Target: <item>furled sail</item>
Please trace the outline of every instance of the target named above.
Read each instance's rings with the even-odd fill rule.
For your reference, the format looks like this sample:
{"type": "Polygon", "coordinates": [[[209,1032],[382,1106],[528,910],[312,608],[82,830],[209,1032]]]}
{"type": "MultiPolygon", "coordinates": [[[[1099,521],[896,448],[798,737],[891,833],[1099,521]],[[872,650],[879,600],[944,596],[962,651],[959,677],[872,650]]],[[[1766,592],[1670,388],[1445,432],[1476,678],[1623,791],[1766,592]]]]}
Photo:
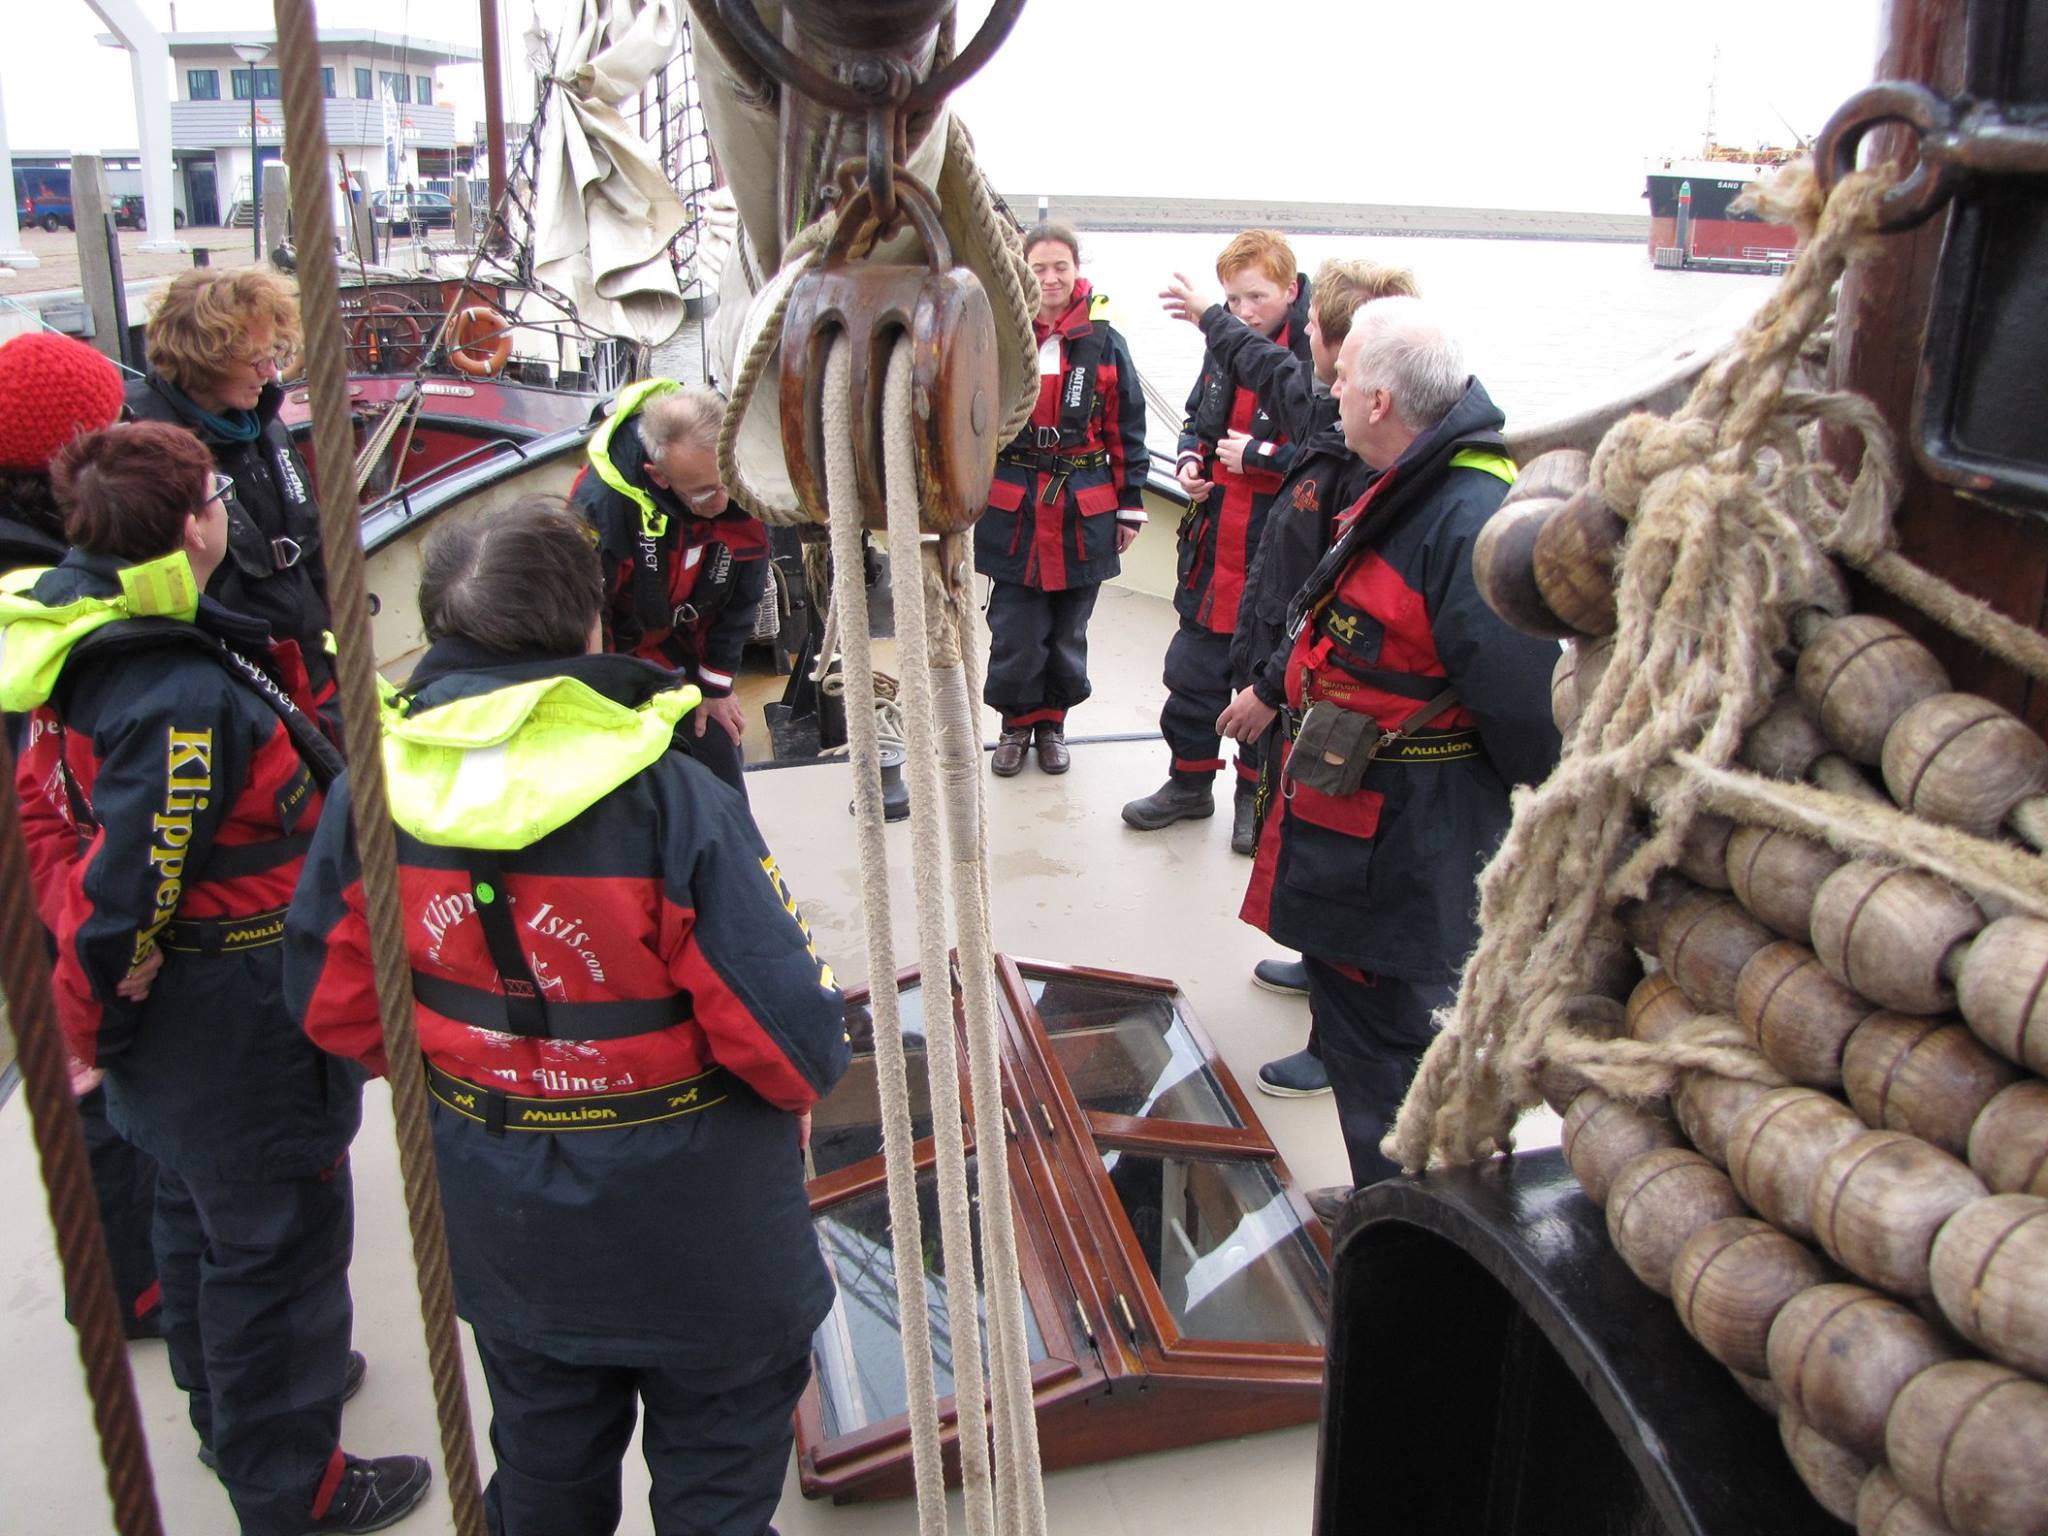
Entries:
{"type": "Polygon", "coordinates": [[[688,220],[687,210],[663,172],[658,155],[621,111],[675,56],[681,43],[677,0],[580,0],[547,68],[556,86],[540,135],[534,211],[535,276],[571,299],[585,324],[653,345],[674,334],[686,311],[668,248],[688,220]]]}

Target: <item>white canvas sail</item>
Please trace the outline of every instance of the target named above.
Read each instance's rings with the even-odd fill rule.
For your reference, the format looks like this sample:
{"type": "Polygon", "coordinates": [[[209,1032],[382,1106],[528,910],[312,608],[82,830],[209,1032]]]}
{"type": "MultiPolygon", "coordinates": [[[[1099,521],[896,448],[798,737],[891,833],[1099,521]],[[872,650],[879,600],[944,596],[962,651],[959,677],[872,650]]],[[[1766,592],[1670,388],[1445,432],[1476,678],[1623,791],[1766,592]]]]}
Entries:
{"type": "Polygon", "coordinates": [[[663,172],[657,152],[620,111],[676,55],[681,41],[676,0],[580,0],[550,63],[555,88],[541,127],[534,207],[535,276],[571,299],[586,325],[655,345],[677,331],[684,317],[684,304],[668,247],[687,222],[687,211],[663,172]]]}

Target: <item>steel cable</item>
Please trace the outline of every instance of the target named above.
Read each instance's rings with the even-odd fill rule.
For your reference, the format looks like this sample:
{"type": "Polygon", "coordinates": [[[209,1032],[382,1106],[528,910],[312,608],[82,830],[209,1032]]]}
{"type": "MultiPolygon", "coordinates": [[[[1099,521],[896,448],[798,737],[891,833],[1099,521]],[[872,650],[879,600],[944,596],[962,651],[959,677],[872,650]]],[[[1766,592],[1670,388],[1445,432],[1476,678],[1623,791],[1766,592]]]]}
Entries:
{"type": "MultiPolygon", "coordinates": [[[[432,1145],[398,893],[395,838],[387,798],[380,739],[379,699],[355,487],[349,474],[323,476],[318,496],[343,717],[347,740],[353,824],[363,883],[373,969],[397,1128],[397,1140],[447,1484],[459,1536],[485,1536],[485,1523],[432,1145]]],[[[323,171],[328,155],[312,0],[274,0],[286,117],[294,219],[301,233],[300,294],[317,463],[333,466],[350,464],[353,454],[331,204],[323,171]]]]}

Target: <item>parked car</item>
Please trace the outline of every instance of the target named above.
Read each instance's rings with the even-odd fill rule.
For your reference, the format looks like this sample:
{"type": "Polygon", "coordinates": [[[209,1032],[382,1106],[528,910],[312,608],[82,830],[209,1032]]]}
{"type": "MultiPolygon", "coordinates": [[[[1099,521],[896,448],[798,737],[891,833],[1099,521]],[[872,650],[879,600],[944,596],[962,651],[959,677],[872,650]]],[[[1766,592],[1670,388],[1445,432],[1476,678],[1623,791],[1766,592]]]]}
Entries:
{"type": "Polygon", "coordinates": [[[71,171],[66,168],[13,169],[13,177],[17,222],[20,227],[39,226],[48,232],[74,227],[71,199],[71,171]]]}
{"type": "MultiPolygon", "coordinates": [[[[141,194],[124,194],[115,199],[115,218],[117,227],[141,231],[146,228],[145,200],[141,194]]],[[[188,223],[185,211],[174,207],[172,213],[174,228],[182,229],[188,223]]]]}
{"type": "Polygon", "coordinates": [[[446,229],[452,227],[454,218],[453,203],[448,197],[428,191],[416,191],[409,197],[403,192],[379,191],[371,196],[372,218],[394,234],[412,233],[416,229],[446,229]]]}

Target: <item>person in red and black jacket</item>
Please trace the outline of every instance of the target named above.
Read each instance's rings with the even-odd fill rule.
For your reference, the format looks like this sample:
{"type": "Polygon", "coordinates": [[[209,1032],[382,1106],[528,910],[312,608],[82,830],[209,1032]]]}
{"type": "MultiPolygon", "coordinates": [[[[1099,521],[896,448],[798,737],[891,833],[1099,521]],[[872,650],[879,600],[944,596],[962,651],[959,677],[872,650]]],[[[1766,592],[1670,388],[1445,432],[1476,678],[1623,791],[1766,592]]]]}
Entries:
{"type": "Polygon", "coordinates": [[[707,700],[692,723],[693,753],[742,794],[744,712],[732,689],[768,580],[770,542],[764,525],[733,504],[719,479],[716,451],[726,403],[710,388],[651,378],[621,390],[612,413],[590,442],[588,467],[579,476],[571,495],[597,534],[609,585],[605,616],[607,648],[680,671],[707,700]]]}
{"type": "Polygon", "coordinates": [[[1108,301],[1079,276],[1079,236],[1066,224],[1048,221],[1025,235],[1026,257],[1039,285],[1040,309],[1033,328],[1039,349],[1040,395],[1030,422],[999,455],[988,506],[975,531],[975,569],[993,581],[987,614],[992,642],[983,700],[1002,714],[1001,734],[990,765],[999,777],[1018,774],[1034,741],[1040,770],[1063,774],[1071,764],[1064,730],[1068,712],[1091,696],[1085,632],[1103,582],[1119,573],[1120,558],[1144,523],[1143,492],[1149,470],[1143,393],[1126,342],[1110,323],[1108,301]]]}
{"type": "MultiPolygon", "coordinates": [[[[1179,439],[1176,475],[1193,504],[1180,529],[1175,597],[1180,624],[1166,651],[1161,729],[1171,754],[1169,779],[1155,792],[1124,805],[1123,820],[1140,831],[1214,814],[1213,777],[1224,766],[1214,721],[1230,699],[1230,650],[1248,573],[1272,499],[1292,465],[1298,448],[1253,389],[1242,385],[1212,351],[1206,353],[1179,439]]],[[[1227,244],[1216,265],[1229,313],[1260,337],[1270,338],[1307,365],[1308,284],[1300,277],[1292,249],[1275,230],[1247,230],[1227,244]]],[[[1248,814],[1258,777],[1257,744],[1247,742],[1237,753],[1237,798],[1248,814]]]]}
{"type": "MultiPolygon", "coordinates": [[[[673,745],[695,696],[672,671],[597,650],[604,580],[578,515],[537,496],[434,533],[424,552],[419,608],[431,643],[384,731],[407,939],[458,1311],[473,1327],[493,1405],[494,1474],[485,1498],[492,1531],[511,1536],[613,1531],[620,1517],[620,1477],[637,1405],[643,1402],[656,1531],[766,1532],[788,1468],[794,1404],[809,1378],[810,1338],[834,1294],[810,1221],[801,1155],[811,1107],[849,1066],[843,1002],[739,796],[673,745]]],[[[332,791],[287,923],[286,981],[292,1004],[314,1041],[379,1073],[422,1067],[384,1058],[346,778],[332,791]]]]}
{"type": "MultiPolygon", "coordinates": [[[[1377,474],[1366,493],[1338,515],[1335,544],[1294,600],[1286,684],[1290,727],[1311,708],[1367,716],[1356,752],[1398,729],[1404,739],[1380,743],[1355,790],[1325,793],[1297,779],[1292,752],[1280,771],[1285,792],[1265,823],[1241,916],[1279,941],[1304,952],[1318,1043],[1333,1086],[1355,1183],[1366,1184],[1396,1171],[1379,1147],[1477,938],[1475,880],[1508,826],[1510,788],[1546,778],[1561,749],[1547,699],[1556,646],[1509,628],[1480,598],[1472,574],[1472,545],[1515,477],[1501,440],[1502,416],[1420,300],[1400,296],[1360,307],[1339,356],[1336,391],[1346,442],[1377,474]]],[[[1218,722],[1239,741],[1264,732],[1276,711],[1247,687],[1218,722]]]]}
{"type": "Polygon", "coordinates": [[[162,1290],[161,1328],[206,1461],[220,1475],[245,1536],[376,1529],[420,1501],[430,1478],[424,1459],[347,1457],[339,1445],[341,1402],[363,1367],[349,1349],[352,1312],[347,1276],[354,1224],[348,1150],[359,1122],[361,1073],[314,1050],[285,1014],[281,989],[283,918],[323,796],[340,762],[308,711],[311,693],[293,647],[269,648],[267,628],[200,595],[228,551],[227,482],[191,433],[155,423],[116,426],[78,440],[57,455],[52,478],[74,548],[53,569],[0,582],[0,709],[34,708],[39,733],[15,778],[26,819],[63,818],[79,852],[56,868],[60,886],[43,894],[55,928],[57,1010],[74,1057],[104,1071],[111,1123],[159,1164],[154,1237],[162,1290]]]}

